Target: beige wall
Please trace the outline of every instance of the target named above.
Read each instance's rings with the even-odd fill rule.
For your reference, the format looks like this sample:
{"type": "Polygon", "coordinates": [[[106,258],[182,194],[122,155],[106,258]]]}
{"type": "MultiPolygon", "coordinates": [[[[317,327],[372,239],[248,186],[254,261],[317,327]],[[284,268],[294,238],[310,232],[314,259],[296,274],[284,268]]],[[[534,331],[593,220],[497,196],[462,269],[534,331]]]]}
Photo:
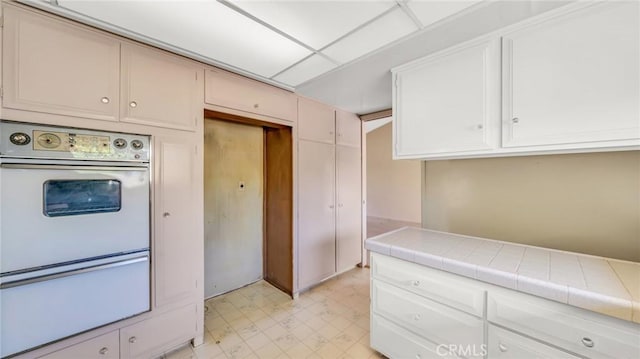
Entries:
{"type": "Polygon", "coordinates": [[[423,226],[432,229],[616,258],[640,262],[640,151],[602,153],[512,157],[504,158],[434,161],[425,162],[425,190],[423,194],[423,226]]]}
{"type": "Polygon", "coordinates": [[[412,160],[399,160],[393,161],[391,157],[392,151],[392,135],[391,122],[368,133],[366,138],[367,204],[367,215],[370,216],[410,222],[421,222],[421,202],[420,198],[421,188],[421,168],[420,161],[412,160]]]}
{"type": "Polygon", "coordinates": [[[261,279],[263,274],[263,129],[258,127],[207,119],[205,123],[204,184],[205,201],[204,208],[205,232],[205,296],[209,297],[232,290],[261,279]],[[239,187],[242,181],[244,188],[239,187]]]}

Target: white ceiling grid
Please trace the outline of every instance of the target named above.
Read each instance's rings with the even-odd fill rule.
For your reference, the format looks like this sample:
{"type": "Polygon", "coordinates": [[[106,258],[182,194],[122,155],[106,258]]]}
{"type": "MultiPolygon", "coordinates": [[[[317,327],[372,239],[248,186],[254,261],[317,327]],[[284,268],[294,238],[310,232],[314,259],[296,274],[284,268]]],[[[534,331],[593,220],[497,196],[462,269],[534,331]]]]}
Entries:
{"type": "Polygon", "coordinates": [[[321,75],[371,54],[383,47],[396,43],[430,25],[463,10],[480,1],[456,0],[230,0],[56,0],[59,6],[90,18],[166,44],[172,47],[210,59],[212,63],[219,63],[289,87],[296,87],[321,75]]]}

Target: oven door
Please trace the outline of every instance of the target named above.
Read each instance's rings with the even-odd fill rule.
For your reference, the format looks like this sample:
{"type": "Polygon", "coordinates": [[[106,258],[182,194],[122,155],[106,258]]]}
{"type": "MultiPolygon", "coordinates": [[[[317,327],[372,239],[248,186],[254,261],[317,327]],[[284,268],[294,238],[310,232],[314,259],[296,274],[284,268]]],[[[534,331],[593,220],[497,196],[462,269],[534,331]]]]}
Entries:
{"type": "Polygon", "coordinates": [[[24,273],[0,277],[0,315],[2,322],[0,329],[0,357],[12,355],[144,312],[150,310],[149,272],[150,268],[148,250],[140,252],[50,268],[24,273]]]}
{"type": "Polygon", "coordinates": [[[0,167],[0,273],[4,274],[34,270],[38,268],[69,264],[81,260],[90,260],[117,254],[129,253],[149,248],[149,169],[145,167],[114,167],[37,164],[12,164],[3,163],[0,167]]]}

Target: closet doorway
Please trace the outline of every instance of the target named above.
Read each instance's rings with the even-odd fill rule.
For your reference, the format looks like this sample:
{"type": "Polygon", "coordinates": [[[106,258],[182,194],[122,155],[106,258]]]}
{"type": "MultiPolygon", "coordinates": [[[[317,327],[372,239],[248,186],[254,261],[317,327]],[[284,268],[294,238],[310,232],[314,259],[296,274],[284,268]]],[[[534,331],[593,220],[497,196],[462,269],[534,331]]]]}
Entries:
{"type": "Polygon", "coordinates": [[[206,110],[205,114],[204,135],[204,190],[205,236],[204,241],[205,297],[210,298],[264,279],[290,295],[293,288],[293,197],[292,144],[291,127],[279,125],[234,115],[206,110]]]}

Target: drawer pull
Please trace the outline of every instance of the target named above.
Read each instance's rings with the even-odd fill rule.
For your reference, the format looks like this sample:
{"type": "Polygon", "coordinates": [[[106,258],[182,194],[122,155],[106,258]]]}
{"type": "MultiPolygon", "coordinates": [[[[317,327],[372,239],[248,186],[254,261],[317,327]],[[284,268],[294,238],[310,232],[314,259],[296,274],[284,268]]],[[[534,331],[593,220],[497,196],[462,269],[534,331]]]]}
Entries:
{"type": "Polygon", "coordinates": [[[419,321],[421,318],[420,314],[416,314],[414,317],[415,322],[416,321],[419,321]]]}
{"type": "Polygon", "coordinates": [[[102,103],[107,104],[111,101],[110,100],[108,97],[102,97],[101,100],[102,103]]]}
{"type": "Polygon", "coordinates": [[[581,341],[586,347],[590,348],[594,347],[595,344],[593,340],[587,337],[583,337],[581,341]]]}
{"type": "Polygon", "coordinates": [[[133,337],[130,337],[128,341],[133,344],[134,343],[138,340],[137,339],[135,336],[131,336],[133,337]]]}
{"type": "Polygon", "coordinates": [[[420,281],[418,280],[414,280],[413,282],[412,280],[412,285],[417,287],[418,286],[420,285],[420,281]]]}
{"type": "Polygon", "coordinates": [[[508,347],[501,343],[499,343],[498,347],[501,352],[506,352],[508,351],[508,347]]]}
{"type": "Polygon", "coordinates": [[[106,347],[104,347],[100,349],[99,352],[100,355],[106,355],[108,352],[108,348],[106,347]]]}

